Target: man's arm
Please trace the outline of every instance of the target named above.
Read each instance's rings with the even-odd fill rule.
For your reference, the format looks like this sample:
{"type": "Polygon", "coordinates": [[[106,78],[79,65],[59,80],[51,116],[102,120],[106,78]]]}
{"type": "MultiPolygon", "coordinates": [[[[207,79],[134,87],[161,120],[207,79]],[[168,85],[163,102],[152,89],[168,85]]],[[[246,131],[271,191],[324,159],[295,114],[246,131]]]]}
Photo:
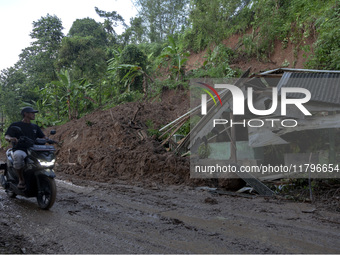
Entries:
{"type": "Polygon", "coordinates": [[[15,137],[11,137],[10,135],[5,135],[5,138],[8,142],[12,142],[17,143],[18,141],[19,140],[15,137]]]}
{"type": "Polygon", "coordinates": [[[38,138],[42,138],[47,139],[47,138],[40,128],[41,127],[37,126],[37,136],[38,138]]]}

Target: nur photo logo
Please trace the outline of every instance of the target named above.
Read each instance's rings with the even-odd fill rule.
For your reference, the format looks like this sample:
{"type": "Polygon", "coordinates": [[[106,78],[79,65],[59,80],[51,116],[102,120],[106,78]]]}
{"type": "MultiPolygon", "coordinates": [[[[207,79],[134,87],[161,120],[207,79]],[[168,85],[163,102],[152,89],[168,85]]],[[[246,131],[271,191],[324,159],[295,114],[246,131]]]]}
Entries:
{"type": "MultiPolygon", "coordinates": [[[[278,109],[279,103],[278,87],[271,88],[272,92],[271,106],[267,109],[255,109],[254,103],[253,88],[251,87],[246,88],[245,94],[240,88],[234,85],[226,84],[214,84],[214,87],[208,84],[201,82],[196,82],[199,84],[211,90],[213,94],[205,88],[202,90],[207,93],[201,95],[201,114],[206,115],[208,110],[207,107],[207,94],[213,100],[216,107],[217,105],[215,97],[219,100],[220,106],[224,106],[221,98],[216,89],[221,89],[229,91],[232,96],[232,111],[234,115],[245,115],[245,102],[246,102],[248,109],[253,115],[260,116],[266,116],[274,113],[278,109]]],[[[310,91],[304,88],[299,88],[281,88],[280,103],[280,116],[287,116],[287,105],[293,105],[298,109],[306,116],[310,116],[312,115],[306,108],[304,104],[310,101],[311,97],[310,91]],[[286,96],[290,93],[299,93],[304,97],[300,98],[289,98],[286,96]]],[[[273,127],[275,122],[280,122],[282,127],[294,127],[299,123],[294,119],[252,119],[235,122],[224,119],[213,119],[213,126],[221,124],[226,125],[229,121],[231,125],[240,125],[254,127],[263,127],[267,121],[273,127]]]]}
{"type": "MultiPolygon", "coordinates": [[[[281,88],[281,115],[284,116],[287,114],[287,104],[295,105],[303,114],[307,116],[313,115],[305,108],[303,104],[308,102],[311,98],[311,92],[304,88],[281,88]],[[306,96],[303,98],[293,99],[287,98],[287,93],[300,93],[306,96]]],[[[210,88],[219,100],[222,107],[223,104],[219,95],[214,88],[227,89],[231,92],[233,99],[233,115],[244,115],[245,113],[244,107],[245,97],[242,90],[235,85],[223,84],[215,84],[214,87],[204,83],[198,83],[210,88]]],[[[261,116],[269,115],[275,112],[278,106],[278,88],[272,88],[272,98],[273,102],[270,109],[262,110],[255,109],[253,101],[253,88],[249,87],[247,89],[247,105],[251,113],[261,116]]],[[[202,93],[201,98],[201,111],[202,115],[207,115],[207,95],[202,93]]],[[[212,94],[208,90],[204,89],[205,93],[206,91],[214,101],[216,106],[216,101],[212,94]]]]}

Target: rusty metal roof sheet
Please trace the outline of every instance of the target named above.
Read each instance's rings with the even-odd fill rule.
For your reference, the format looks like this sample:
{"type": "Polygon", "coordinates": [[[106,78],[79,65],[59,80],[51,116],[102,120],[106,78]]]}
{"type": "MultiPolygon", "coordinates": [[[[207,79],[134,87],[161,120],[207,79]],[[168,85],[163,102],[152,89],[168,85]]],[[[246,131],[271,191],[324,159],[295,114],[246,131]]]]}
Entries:
{"type": "MultiPolygon", "coordinates": [[[[327,103],[332,104],[336,104],[340,105],[340,73],[322,72],[310,72],[306,73],[296,72],[284,72],[280,81],[279,80],[278,88],[280,91],[282,87],[296,87],[308,89],[311,93],[311,101],[327,103]]],[[[306,95],[299,93],[288,93],[287,97],[296,98],[302,98],[306,95]]]]}

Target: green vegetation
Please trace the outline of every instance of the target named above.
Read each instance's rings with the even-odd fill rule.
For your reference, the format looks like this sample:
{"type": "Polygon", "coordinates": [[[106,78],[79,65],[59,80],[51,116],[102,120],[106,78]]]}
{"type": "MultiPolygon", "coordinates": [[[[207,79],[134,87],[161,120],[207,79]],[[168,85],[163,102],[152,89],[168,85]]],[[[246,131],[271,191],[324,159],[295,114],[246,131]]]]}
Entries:
{"type": "Polygon", "coordinates": [[[118,76],[121,81],[125,81],[125,87],[127,87],[127,91],[133,90],[142,91],[143,85],[143,72],[146,68],[147,57],[145,53],[139,49],[135,44],[131,44],[126,46],[122,52],[120,57],[119,64],[118,76]]]}
{"type": "Polygon", "coordinates": [[[340,70],[340,31],[339,27],[340,21],[340,4],[338,0],[336,5],[335,3],[331,8],[324,10],[324,15],[320,16],[315,21],[315,28],[318,34],[317,40],[315,44],[314,54],[312,55],[308,64],[309,67],[321,69],[327,69],[340,70]]]}
{"type": "MultiPolygon", "coordinates": [[[[139,12],[138,16],[131,18],[129,27],[117,12],[112,10],[104,11],[95,7],[97,14],[104,19],[102,23],[89,18],[75,20],[66,37],[62,32],[62,21],[56,16],[47,15],[34,22],[30,36],[33,40],[30,46],[22,50],[17,63],[13,66],[0,72],[0,111],[7,123],[18,120],[21,106],[32,105],[41,112],[37,118],[37,122],[44,126],[52,125],[80,117],[99,107],[107,108],[129,101],[153,99],[165,86],[172,89],[179,86],[188,88],[188,78],[199,77],[235,77],[240,73],[230,67],[230,63],[238,57],[255,57],[261,60],[267,60],[273,50],[275,42],[281,41],[284,48],[291,42],[294,46],[294,54],[302,50],[309,56],[306,67],[322,69],[340,69],[340,59],[339,0],[215,0],[211,1],[197,0],[134,0],[139,12]],[[190,52],[197,52],[207,49],[204,66],[185,74],[186,66],[190,52]],[[240,40],[235,50],[223,45],[223,40],[236,33],[240,34],[240,40]],[[114,31],[118,25],[123,25],[126,29],[120,36],[114,31]],[[309,39],[316,42],[313,46],[304,43],[309,39]]],[[[282,65],[288,65],[286,60],[282,65]]]]}
{"type": "Polygon", "coordinates": [[[200,77],[221,78],[229,78],[234,77],[236,73],[229,65],[230,62],[234,56],[234,52],[229,48],[222,44],[220,44],[215,47],[213,51],[209,50],[205,57],[206,59],[202,67],[197,69],[193,71],[195,77],[200,77]]]}
{"type": "Polygon", "coordinates": [[[171,73],[170,78],[176,77],[176,81],[178,81],[181,76],[183,78],[185,70],[185,64],[187,61],[190,54],[189,52],[183,52],[183,51],[176,43],[173,37],[169,35],[168,40],[169,38],[169,45],[165,47],[162,51],[162,55],[159,57],[163,59],[163,63],[165,62],[169,69],[170,75],[171,73]]]}

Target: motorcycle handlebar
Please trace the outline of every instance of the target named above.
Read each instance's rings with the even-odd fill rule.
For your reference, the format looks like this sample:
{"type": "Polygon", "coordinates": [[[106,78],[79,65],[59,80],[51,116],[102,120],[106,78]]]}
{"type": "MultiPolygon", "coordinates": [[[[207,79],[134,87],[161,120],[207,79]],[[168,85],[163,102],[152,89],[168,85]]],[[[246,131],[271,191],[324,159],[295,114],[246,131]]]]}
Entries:
{"type": "Polygon", "coordinates": [[[46,142],[49,144],[58,144],[58,142],[51,139],[47,139],[46,142]]]}
{"type": "Polygon", "coordinates": [[[45,138],[38,138],[34,141],[27,137],[20,137],[20,139],[24,140],[28,140],[32,142],[32,144],[42,144],[40,145],[48,143],[49,144],[59,144],[58,142],[51,139],[45,138]]]}

